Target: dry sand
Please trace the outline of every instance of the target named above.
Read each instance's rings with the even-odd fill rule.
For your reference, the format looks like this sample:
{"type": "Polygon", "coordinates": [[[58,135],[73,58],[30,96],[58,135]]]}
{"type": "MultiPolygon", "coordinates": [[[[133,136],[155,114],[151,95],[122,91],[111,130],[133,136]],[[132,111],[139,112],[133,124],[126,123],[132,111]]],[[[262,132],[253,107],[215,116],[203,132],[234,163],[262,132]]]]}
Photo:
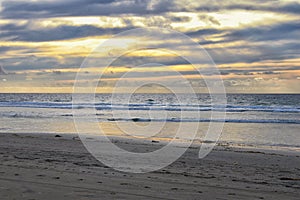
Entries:
{"type": "MultiPolygon", "coordinates": [[[[273,152],[225,147],[217,147],[209,156],[201,160],[197,158],[199,148],[190,148],[183,157],[171,165],[159,171],[145,174],[131,174],[118,172],[105,166],[95,159],[88,153],[79,140],[70,135],[62,135],[62,137],[56,137],[52,134],[18,134],[0,133],[0,200],[17,199],[28,200],[39,199],[48,200],[70,199],[74,200],[89,199],[252,199],[300,199],[300,155],[283,152],[273,152]]],[[[160,143],[140,143],[136,141],[126,142],[121,139],[113,140],[128,149],[137,149],[148,150],[159,147],[160,143]]]]}

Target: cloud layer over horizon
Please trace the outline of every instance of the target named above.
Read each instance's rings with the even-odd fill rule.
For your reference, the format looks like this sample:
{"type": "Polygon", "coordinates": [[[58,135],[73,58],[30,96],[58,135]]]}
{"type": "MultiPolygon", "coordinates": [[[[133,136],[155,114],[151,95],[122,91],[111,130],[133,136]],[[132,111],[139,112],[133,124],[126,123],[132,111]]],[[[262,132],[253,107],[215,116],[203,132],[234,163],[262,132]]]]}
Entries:
{"type": "MultiPolygon", "coordinates": [[[[6,77],[0,77],[2,92],[13,91],[20,87],[71,87],[78,68],[92,50],[104,41],[119,33],[136,28],[159,27],[171,29],[184,33],[205,48],[219,68],[228,92],[263,93],[299,93],[300,69],[300,1],[285,0],[251,0],[235,1],[231,0],[217,1],[202,1],[190,0],[186,1],[174,0],[125,0],[121,1],[111,0],[88,0],[84,1],[74,0],[37,0],[0,0],[0,64],[11,74],[6,77]]],[[[180,71],[184,75],[190,77],[195,73],[188,67],[189,63],[177,57],[162,55],[152,56],[142,51],[142,54],[124,58],[127,64],[133,65],[140,62],[153,63],[158,61],[162,64],[168,66],[183,66],[180,71]],[[137,63],[135,59],[140,59],[137,63]]],[[[188,46],[173,42],[177,45],[181,45],[182,51],[189,51],[188,46]]],[[[117,68],[127,67],[121,62],[115,62],[117,68]]],[[[141,39],[137,34],[137,40],[141,39]]]]}

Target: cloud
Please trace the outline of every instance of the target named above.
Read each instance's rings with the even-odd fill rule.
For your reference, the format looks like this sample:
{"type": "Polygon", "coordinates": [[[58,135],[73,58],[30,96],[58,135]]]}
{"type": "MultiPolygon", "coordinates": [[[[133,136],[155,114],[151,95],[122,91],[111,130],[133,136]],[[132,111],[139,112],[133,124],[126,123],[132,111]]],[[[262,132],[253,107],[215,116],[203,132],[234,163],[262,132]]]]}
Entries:
{"type": "MultiPolygon", "coordinates": [[[[17,71],[32,70],[43,72],[43,70],[52,70],[50,77],[54,76],[58,81],[63,75],[67,76],[64,70],[79,67],[87,53],[92,49],[95,36],[110,36],[137,27],[148,27],[153,26],[158,27],[173,28],[184,33],[196,41],[205,48],[216,63],[222,66],[219,72],[228,79],[234,77],[232,81],[228,80],[227,84],[232,87],[243,86],[258,84],[254,79],[260,77],[280,78],[299,77],[300,67],[293,62],[290,66],[286,59],[300,58],[300,25],[299,20],[300,1],[286,1],[276,0],[272,1],[252,0],[237,1],[231,0],[216,1],[174,0],[126,0],[122,1],[112,0],[46,0],[42,1],[30,0],[3,0],[0,10],[0,63],[9,70],[17,71]],[[244,81],[235,77],[248,77],[244,81]],[[242,17],[251,19],[244,23],[242,17]],[[90,18],[83,18],[87,16],[93,16],[90,18]],[[235,65],[242,62],[241,66],[235,65]],[[240,15],[241,19],[235,19],[240,15]],[[85,23],[85,19],[90,21],[85,23]]],[[[164,65],[185,65],[189,63],[182,58],[167,56],[154,56],[148,55],[142,56],[123,57],[112,64],[119,66],[135,66],[147,63],[160,63],[164,65]]],[[[191,49],[189,45],[175,38],[173,43],[166,42],[169,38],[162,37],[158,43],[152,47],[171,49],[176,46],[182,53],[197,57],[199,53],[191,49]]],[[[186,75],[196,75],[193,71],[186,70],[181,72],[186,75]]],[[[34,75],[42,80],[45,74],[38,74],[34,75]]],[[[135,37],[139,42],[140,37],[138,33],[135,37]]],[[[75,75],[70,73],[70,79],[75,75]]]]}
{"type": "Polygon", "coordinates": [[[226,6],[226,9],[240,9],[244,10],[261,11],[268,11],[282,13],[288,13],[295,14],[299,15],[300,5],[300,3],[295,1],[286,2],[276,0],[278,1],[258,1],[256,4],[255,1],[252,1],[252,3],[244,4],[234,4],[226,6]]]}
{"type": "Polygon", "coordinates": [[[184,8],[188,11],[195,12],[195,11],[206,12],[214,12],[228,10],[237,10],[254,11],[258,11],[283,13],[287,13],[297,15],[299,15],[300,5],[299,1],[292,1],[274,0],[270,1],[256,0],[250,0],[236,1],[232,0],[214,1],[198,1],[188,0],[190,1],[185,1],[181,3],[179,3],[180,6],[184,8]]]}
{"type": "Polygon", "coordinates": [[[189,22],[191,19],[191,17],[187,16],[172,16],[170,17],[169,17],[172,22],[189,22]]]}
{"type": "Polygon", "coordinates": [[[52,57],[47,57],[27,56],[16,56],[12,58],[10,58],[0,59],[0,63],[4,66],[5,66],[7,70],[13,71],[34,70],[42,70],[40,71],[47,69],[57,69],[62,68],[64,69],[78,67],[80,66],[84,59],[84,58],[80,57],[72,58],[65,58],[64,60],[60,60],[56,58],[52,57]]]}
{"type": "Polygon", "coordinates": [[[0,32],[0,38],[10,37],[17,41],[39,42],[46,41],[50,41],[65,40],[78,38],[82,38],[92,36],[113,35],[132,28],[133,27],[119,28],[101,28],[90,25],[77,26],[73,26],[65,25],[52,28],[44,28],[31,30],[29,26],[18,26],[11,24],[10,24],[0,27],[0,28],[7,31],[0,32]]]}
{"type": "Polygon", "coordinates": [[[191,37],[200,37],[204,35],[206,35],[219,34],[224,32],[224,30],[220,30],[213,28],[204,28],[194,31],[189,31],[184,34],[186,34],[191,37]]]}
{"type": "Polygon", "coordinates": [[[252,27],[233,31],[226,36],[230,38],[231,39],[244,39],[250,41],[265,41],[276,40],[287,39],[296,38],[300,36],[300,22],[298,21],[291,21],[293,22],[289,22],[271,25],[262,26],[256,27],[252,27]]]}
{"type": "Polygon", "coordinates": [[[26,19],[39,18],[59,17],[72,16],[105,16],[125,14],[142,14],[142,15],[154,13],[164,13],[172,10],[173,6],[173,2],[168,0],[162,1],[158,1],[153,5],[153,1],[141,0],[115,1],[117,0],[94,0],[82,1],[78,0],[58,1],[11,1],[5,0],[2,5],[3,9],[1,13],[3,18],[16,19],[21,19],[28,18],[26,19]]]}
{"type": "Polygon", "coordinates": [[[216,19],[214,17],[202,14],[201,13],[198,17],[200,21],[203,21],[209,24],[217,25],[219,26],[221,25],[220,22],[216,19]]]}
{"type": "MultiPolygon", "coordinates": [[[[196,1],[192,0],[188,1],[174,0],[128,0],[124,1],[108,0],[88,0],[84,1],[78,0],[68,0],[62,1],[58,0],[50,1],[28,1],[4,0],[2,6],[1,17],[8,19],[31,19],[55,17],[78,16],[103,16],[122,15],[126,14],[131,15],[163,15],[169,12],[203,12],[201,11],[209,12],[229,10],[263,11],[284,13],[299,14],[300,6],[299,2],[293,1],[286,2],[282,1],[251,1],[253,0],[237,1],[228,0],[220,1],[196,1]]],[[[210,22],[217,24],[218,22],[211,18],[210,22]]]]}
{"type": "Polygon", "coordinates": [[[0,46],[0,53],[3,53],[8,51],[12,49],[12,47],[4,46],[0,46]]]}
{"type": "Polygon", "coordinates": [[[227,28],[225,29],[202,29],[192,32],[187,32],[186,34],[193,38],[197,38],[200,44],[204,46],[217,64],[241,62],[247,63],[260,62],[266,60],[282,60],[295,58],[299,58],[300,54],[300,41],[297,39],[300,38],[300,25],[299,21],[290,21],[283,23],[276,24],[238,29],[227,28]],[[229,45],[234,43],[236,45],[229,45]]]}

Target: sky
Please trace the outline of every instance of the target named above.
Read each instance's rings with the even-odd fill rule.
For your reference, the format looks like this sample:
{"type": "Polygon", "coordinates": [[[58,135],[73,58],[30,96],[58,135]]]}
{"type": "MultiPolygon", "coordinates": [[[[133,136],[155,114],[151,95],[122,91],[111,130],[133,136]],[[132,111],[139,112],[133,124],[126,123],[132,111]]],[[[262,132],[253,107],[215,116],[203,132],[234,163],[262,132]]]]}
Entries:
{"type": "MultiPolygon", "coordinates": [[[[141,43],[145,44],[150,40],[137,32],[133,37],[118,39],[112,37],[123,32],[138,28],[164,28],[182,33],[189,37],[204,48],[217,66],[226,89],[227,93],[300,93],[300,1],[280,0],[224,0],[220,1],[174,0],[68,0],[0,0],[0,64],[7,73],[0,74],[0,93],[37,92],[72,92],[76,75],[82,63],[90,54],[97,47],[107,40],[113,40],[113,47],[122,49],[141,43]]],[[[171,49],[175,46],[180,48],[184,55],[189,55],[197,57],[199,53],[190,48],[188,44],[183,44],[175,38],[164,38],[158,35],[156,39],[151,41],[157,45],[157,49],[138,50],[124,55],[113,63],[109,70],[105,70],[94,63],[84,69],[88,81],[99,82],[98,92],[109,92],[118,78],[139,64],[139,72],[146,78],[149,71],[161,72],[157,78],[172,80],[175,84],[181,80],[168,70],[176,70],[196,87],[200,88],[198,92],[205,92],[205,79],[213,76],[199,76],[191,65],[179,56],[161,48],[171,49]],[[104,74],[101,80],[96,76],[100,73],[104,74]],[[148,63],[161,63],[157,66],[148,63]]],[[[111,54],[111,47],[99,49],[97,60],[99,64],[104,57],[111,54]]],[[[156,86],[150,85],[145,91],[161,91],[156,86]]],[[[134,76],[127,81],[135,81],[139,78],[134,76]]],[[[201,68],[206,63],[196,63],[201,68]]]]}

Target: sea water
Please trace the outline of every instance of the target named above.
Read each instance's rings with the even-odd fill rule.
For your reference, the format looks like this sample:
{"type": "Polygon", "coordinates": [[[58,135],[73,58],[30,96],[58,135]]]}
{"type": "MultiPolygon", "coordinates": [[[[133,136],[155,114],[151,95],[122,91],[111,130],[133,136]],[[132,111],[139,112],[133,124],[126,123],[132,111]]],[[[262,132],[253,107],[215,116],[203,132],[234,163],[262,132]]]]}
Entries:
{"type": "MultiPolygon", "coordinates": [[[[125,130],[127,125],[134,123],[142,133],[137,136],[145,138],[168,139],[173,138],[180,125],[185,124],[198,124],[197,134],[194,139],[199,141],[203,140],[208,128],[212,123],[225,123],[219,140],[219,144],[261,147],[286,148],[297,151],[300,147],[300,95],[296,94],[227,94],[227,106],[211,105],[211,97],[207,94],[199,94],[192,96],[184,95],[180,102],[177,95],[169,94],[132,94],[128,102],[124,101],[126,94],[113,95],[107,94],[96,94],[94,103],[84,101],[72,105],[72,94],[0,94],[0,132],[7,133],[73,133],[77,134],[76,128],[74,124],[73,111],[76,110],[77,123],[86,124],[86,133],[97,134],[99,130],[90,130],[90,124],[97,122],[107,135],[130,135],[131,129],[125,130]],[[211,112],[226,112],[226,118],[211,118],[211,112]],[[149,124],[159,126],[164,125],[158,130],[146,129],[149,124]],[[93,109],[93,115],[90,114],[93,109]]],[[[188,130],[182,130],[187,132],[185,137],[175,139],[190,139],[188,130]]]]}

